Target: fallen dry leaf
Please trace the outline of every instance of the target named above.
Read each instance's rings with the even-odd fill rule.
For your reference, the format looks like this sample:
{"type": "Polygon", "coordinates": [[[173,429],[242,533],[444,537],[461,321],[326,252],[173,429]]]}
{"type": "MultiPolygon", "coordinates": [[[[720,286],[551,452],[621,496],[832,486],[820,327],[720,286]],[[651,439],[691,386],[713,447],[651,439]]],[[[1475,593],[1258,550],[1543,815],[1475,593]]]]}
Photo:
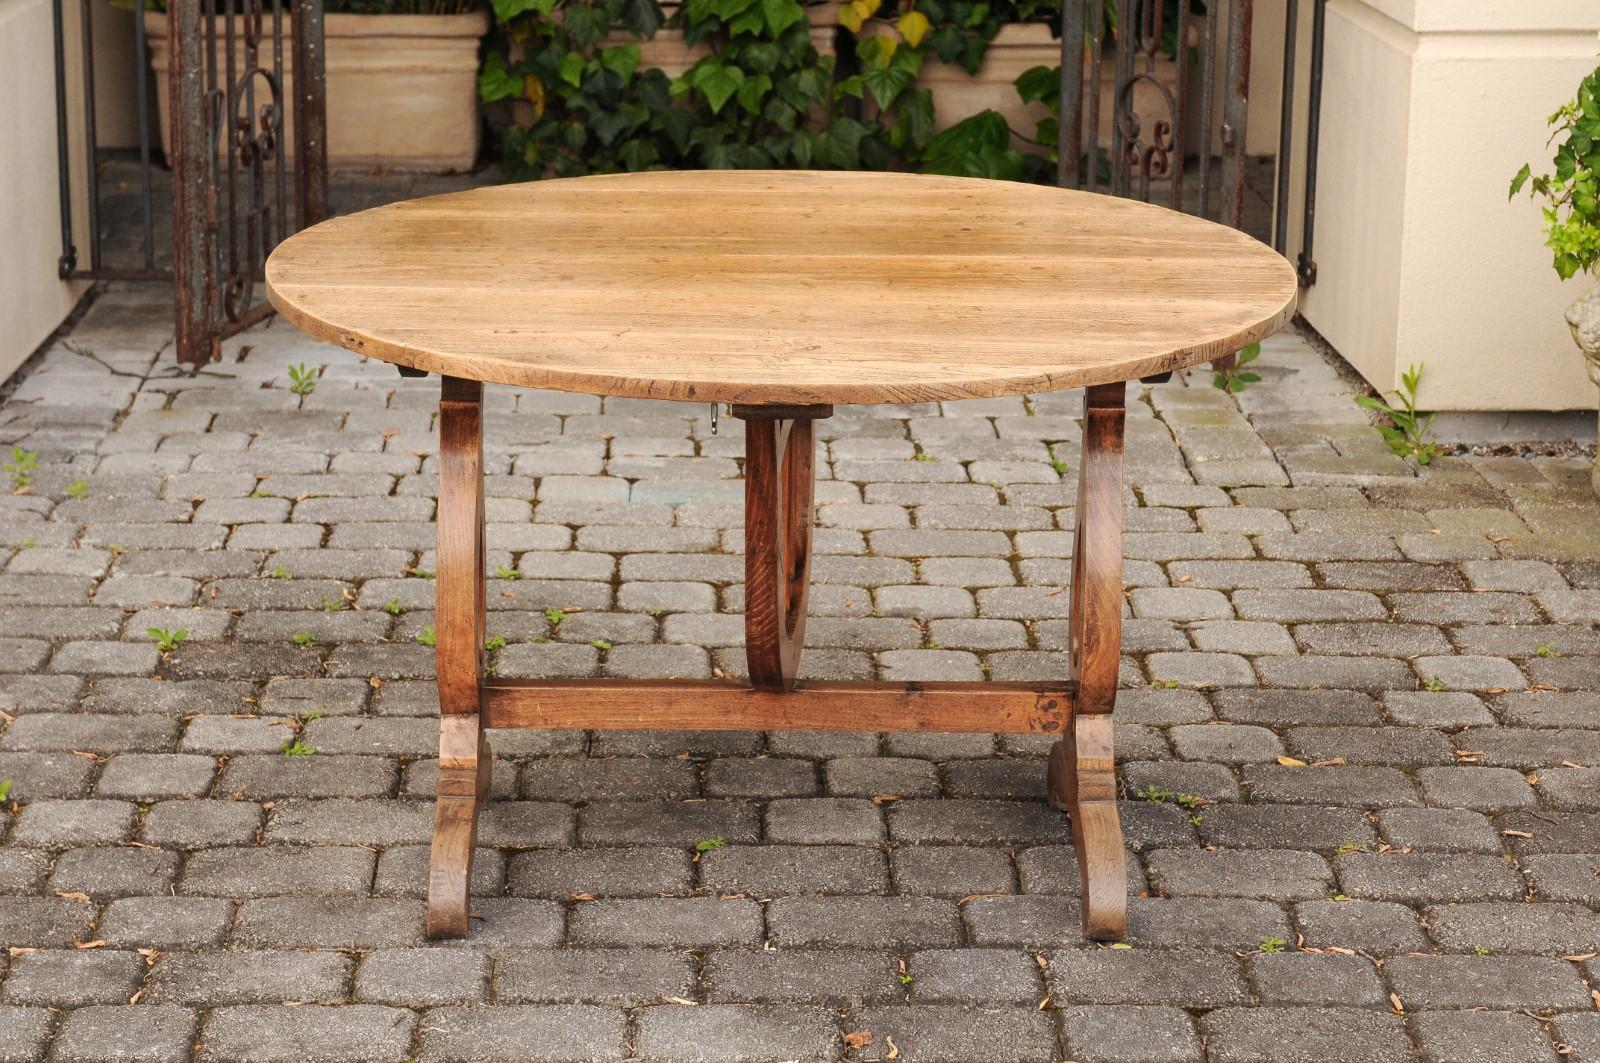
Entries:
{"type": "Polygon", "coordinates": [[[873,1043],[875,1037],[870,1031],[860,1030],[848,1032],[842,1035],[843,1042],[847,1048],[857,1049],[865,1047],[873,1043]]]}
{"type": "Polygon", "coordinates": [[[81,950],[92,949],[104,947],[107,943],[104,939],[97,939],[87,942],[73,942],[73,948],[81,950]]]}
{"type": "MultiPolygon", "coordinates": [[[[885,1040],[887,1051],[884,1059],[891,1060],[898,1059],[900,1055],[899,1050],[893,1041],[892,1036],[886,1035],[885,1040]]],[[[1596,995],[1600,995],[1599,991],[1596,995]]]]}
{"type": "Polygon", "coordinates": [[[1307,766],[1307,762],[1300,759],[1288,756],[1280,756],[1276,758],[1278,764],[1290,767],[1300,767],[1307,766]]]}
{"type": "Polygon", "coordinates": [[[1389,997],[1394,1013],[1399,1014],[1404,1014],[1404,1008],[1403,1003],[1398,993],[1391,993],[1389,997]]]}

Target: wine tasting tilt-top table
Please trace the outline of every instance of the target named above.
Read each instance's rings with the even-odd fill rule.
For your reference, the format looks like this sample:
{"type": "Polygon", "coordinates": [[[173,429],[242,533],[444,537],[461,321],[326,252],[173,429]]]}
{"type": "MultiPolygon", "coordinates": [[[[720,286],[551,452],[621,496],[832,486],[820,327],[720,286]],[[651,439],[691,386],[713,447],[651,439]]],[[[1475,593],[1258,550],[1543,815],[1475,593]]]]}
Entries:
{"type": "Polygon", "coordinates": [[[1122,598],[1124,383],[1225,356],[1280,329],[1292,314],[1298,289],[1289,263],[1253,239],[1217,224],[1125,199],[1038,186],[903,174],[716,171],[616,175],[499,186],[393,204],[321,223],[282,242],[265,267],[271,301],[288,320],[315,337],[397,365],[408,375],[440,374],[435,661],[441,713],[440,771],[428,890],[427,931],[434,937],[465,936],[477,814],[489,790],[491,755],[484,731],[501,727],[996,732],[1058,734],[1048,763],[1050,802],[1068,813],[1082,877],[1084,933],[1099,940],[1123,936],[1126,922],[1126,871],[1117,804],[1111,715],[1118,683],[1122,598]],[[810,574],[815,423],[841,404],[913,403],[1025,394],[1085,388],[1067,653],[1059,680],[1040,682],[798,682],[810,574]],[[484,382],[614,396],[729,404],[745,428],[745,627],[748,681],[513,680],[486,674],[482,398],[484,382]]]}

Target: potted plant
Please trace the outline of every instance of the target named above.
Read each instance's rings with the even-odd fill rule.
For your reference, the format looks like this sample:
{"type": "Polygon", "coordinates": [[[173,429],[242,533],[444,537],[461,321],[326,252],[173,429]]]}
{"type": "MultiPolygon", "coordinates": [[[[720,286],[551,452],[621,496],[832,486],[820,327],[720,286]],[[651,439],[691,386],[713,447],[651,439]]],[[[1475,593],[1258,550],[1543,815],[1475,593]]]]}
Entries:
{"type": "MultiPolygon", "coordinates": [[[[1512,198],[1527,188],[1534,199],[1543,203],[1545,242],[1552,251],[1554,268],[1564,281],[1584,273],[1592,276],[1600,259],[1600,67],[1581,81],[1575,97],[1549,118],[1553,143],[1558,143],[1551,174],[1533,175],[1531,165],[1525,165],[1511,183],[1512,198]]],[[[1590,379],[1600,387],[1600,287],[1594,287],[1570,306],[1565,314],[1575,340],[1586,358],[1590,379]]],[[[1600,458],[1591,477],[1596,492],[1600,494],[1600,458]]]]}
{"type": "MultiPolygon", "coordinates": [[[[324,24],[328,155],[330,169],[383,169],[431,173],[469,170],[477,159],[481,138],[476,87],[480,42],[488,28],[488,17],[475,0],[327,0],[324,24]]],[[[171,53],[165,0],[146,0],[145,24],[151,67],[160,85],[165,85],[171,53]]],[[[287,47],[281,103],[285,128],[282,149],[292,153],[292,68],[287,47]]],[[[170,148],[169,94],[158,90],[156,96],[163,149],[170,148]]],[[[244,70],[243,16],[235,15],[236,65],[244,70]]],[[[263,66],[271,66],[270,35],[258,55],[263,66]]],[[[218,51],[224,48],[225,28],[217,15],[218,51]]],[[[286,14],[283,30],[287,39],[291,26],[286,14]]],[[[270,13],[263,20],[270,34],[270,13]]],[[[219,71],[227,60],[218,54],[219,71]]],[[[258,100],[264,90],[258,78],[258,100]]]]}

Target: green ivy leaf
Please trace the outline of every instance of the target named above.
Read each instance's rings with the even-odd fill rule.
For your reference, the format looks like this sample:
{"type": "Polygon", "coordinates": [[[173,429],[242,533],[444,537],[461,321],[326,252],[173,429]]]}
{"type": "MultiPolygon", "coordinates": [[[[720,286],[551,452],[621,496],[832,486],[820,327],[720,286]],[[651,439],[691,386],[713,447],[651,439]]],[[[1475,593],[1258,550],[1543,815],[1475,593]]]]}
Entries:
{"type": "Polygon", "coordinates": [[[737,96],[740,105],[751,115],[761,114],[763,100],[772,87],[771,79],[765,74],[759,74],[746,80],[738,89],[737,96]]]}
{"type": "Polygon", "coordinates": [[[530,10],[543,14],[548,12],[548,8],[540,11],[540,0],[493,0],[493,8],[497,21],[502,24],[510,22],[518,16],[530,10]]]}
{"type": "Polygon", "coordinates": [[[619,158],[629,171],[637,172],[653,168],[659,163],[659,157],[654,147],[648,141],[637,139],[625,142],[619,150],[619,158]]]}
{"type": "Polygon", "coordinates": [[[638,36],[647,39],[653,38],[664,21],[664,16],[657,0],[623,0],[619,17],[623,26],[638,36]]]}
{"type": "Polygon", "coordinates": [[[611,20],[606,8],[579,4],[566,6],[563,11],[562,20],[563,26],[580,49],[587,49],[611,30],[611,20]]]}
{"type": "Polygon", "coordinates": [[[957,176],[969,176],[1008,180],[1020,180],[1025,168],[1025,162],[1021,154],[1009,148],[1010,131],[1003,115],[987,109],[954,125],[929,139],[923,167],[924,172],[957,176]]]}
{"type": "Polygon", "coordinates": [[[704,95],[714,114],[720,113],[722,108],[747,79],[740,68],[713,61],[703,61],[690,71],[693,86],[704,95]]]}
{"type": "Polygon", "coordinates": [[[927,39],[940,61],[947,64],[956,62],[957,58],[964,53],[966,37],[958,26],[948,23],[938,24],[927,39]]]}
{"type": "Polygon", "coordinates": [[[794,107],[776,95],[769,95],[762,109],[762,118],[786,134],[794,133],[801,113],[794,107]]]}
{"type": "Polygon", "coordinates": [[[833,121],[821,137],[819,143],[819,160],[841,169],[859,169],[860,145],[867,132],[866,128],[857,120],[847,117],[839,117],[833,121]]]}
{"type": "Polygon", "coordinates": [[[625,45],[610,47],[603,50],[600,56],[600,64],[618,75],[624,85],[628,84],[640,61],[640,49],[637,43],[630,43],[625,45]]]}
{"type": "Polygon", "coordinates": [[[743,13],[734,18],[728,25],[728,36],[733,37],[747,37],[761,34],[763,29],[763,19],[759,11],[751,10],[743,13]]]}
{"type": "Polygon", "coordinates": [[[791,140],[791,154],[796,166],[803,168],[807,168],[811,166],[815,158],[816,139],[814,134],[807,130],[797,130],[791,140]]]}
{"type": "Polygon", "coordinates": [[[911,84],[912,76],[905,71],[890,67],[869,69],[861,75],[863,82],[880,109],[887,110],[898,96],[911,84]]]}
{"type": "Polygon", "coordinates": [[[578,52],[570,52],[562,57],[558,69],[558,73],[562,81],[576,88],[581,84],[583,74],[586,64],[584,57],[578,52]]]}
{"type": "Polygon", "coordinates": [[[1055,99],[1059,108],[1060,84],[1060,66],[1050,67],[1041,65],[1033,67],[1025,71],[1015,79],[1014,85],[1024,103],[1055,99]]]}
{"type": "Polygon", "coordinates": [[[1531,165],[1525,164],[1512,180],[1510,187],[1509,198],[1514,198],[1519,194],[1530,179],[1532,175],[1531,165]]]}
{"type": "Polygon", "coordinates": [[[603,146],[612,146],[631,127],[632,123],[628,116],[620,110],[602,110],[592,115],[589,120],[589,127],[603,146]]]}
{"type": "Polygon", "coordinates": [[[521,95],[522,90],[522,80],[511,73],[505,57],[499,53],[491,53],[486,60],[477,80],[479,96],[485,102],[492,102],[521,95]]]}
{"type": "Polygon", "coordinates": [[[805,20],[806,16],[804,8],[795,0],[761,0],[761,11],[768,29],[773,37],[779,36],[789,27],[805,20]]]}
{"type": "Polygon", "coordinates": [[[919,89],[902,95],[897,110],[896,122],[890,134],[891,145],[898,150],[919,151],[925,147],[933,133],[934,113],[931,90],[919,89]]]}

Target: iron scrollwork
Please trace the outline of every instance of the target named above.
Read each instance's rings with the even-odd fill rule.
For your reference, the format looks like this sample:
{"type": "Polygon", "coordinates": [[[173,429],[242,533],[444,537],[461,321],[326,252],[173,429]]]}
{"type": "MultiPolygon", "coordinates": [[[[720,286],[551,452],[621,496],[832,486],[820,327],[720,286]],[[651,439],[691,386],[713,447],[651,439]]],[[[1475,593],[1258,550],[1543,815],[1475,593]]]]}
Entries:
{"type": "Polygon", "coordinates": [[[270,33],[266,31],[267,16],[262,0],[243,0],[243,10],[235,10],[236,0],[224,0],[222,55],[216,46],[216,17],[209,28],[208,126],[213,185],[220,193],[210,198],[207,224],[218,304],[229,322],[243,322],[254,307],[255,282],[265,255],[283,234],[286,188],[283,151],[283,0],[272,0],[270,33]],[[271,42],[270,60],[262,55],[265,42],[271,42]]]}
{"type": "Polygon", "coordinates": [[[1083,78],[1063,76],[1058,179],[1065,186],[1166,203],[1174,208],[1242,227],[1244,124],[1253,0],[1093,0],[1063,0],[1062,71],[1082,68],[1083,78]],[[1101,144],[1100,112],[1103,105],[1111,107],[1110,144],[1101,144]],[[1212,148],[1221,143],[1221,193],[1220,197],[1212,148]],[[1110,63],[1114,75],[1103,93],[1100,86],[1102,70],[1110,63]]]}

